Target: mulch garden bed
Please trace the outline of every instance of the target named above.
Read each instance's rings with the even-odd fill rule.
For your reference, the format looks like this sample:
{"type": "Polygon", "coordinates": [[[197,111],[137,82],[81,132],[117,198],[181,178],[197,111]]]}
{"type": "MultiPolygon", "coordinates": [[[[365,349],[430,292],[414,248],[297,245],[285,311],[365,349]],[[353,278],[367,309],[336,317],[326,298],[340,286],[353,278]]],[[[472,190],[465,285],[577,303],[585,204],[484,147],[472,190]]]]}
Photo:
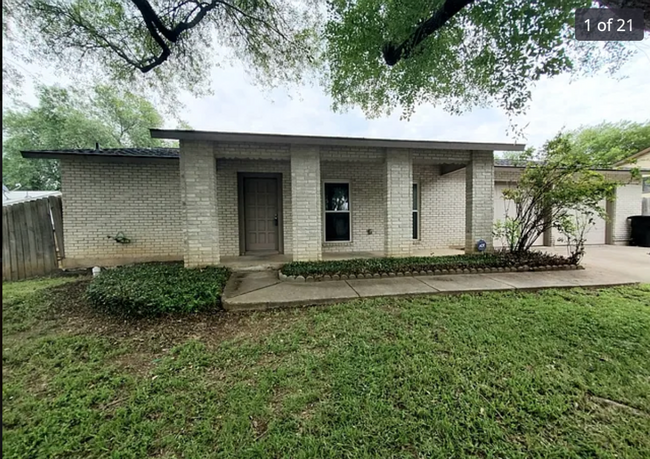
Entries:
{"type": "Polygon", "coordinates": [[[309,262],[294,262],[284,265],[279,272],[279,279],[286,281],[318,281],[410,276],[513,272],[569,270],[584,269],[580,265],[573,263],[566,257],[540,252],[534,252],[516,255],[508,252],[499,252],[488,254],[479,254],[433,257],[375,258],[363,258],[344,260],[309,262]]]}

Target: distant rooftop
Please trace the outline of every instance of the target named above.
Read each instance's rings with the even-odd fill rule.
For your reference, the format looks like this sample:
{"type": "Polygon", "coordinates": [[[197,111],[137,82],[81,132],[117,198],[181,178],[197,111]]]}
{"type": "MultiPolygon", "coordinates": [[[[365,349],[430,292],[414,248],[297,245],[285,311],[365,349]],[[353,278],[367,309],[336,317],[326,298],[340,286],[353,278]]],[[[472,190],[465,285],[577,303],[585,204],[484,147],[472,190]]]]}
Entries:
{"type": "Polygon", "coordinates": [[[58,158],[64,156],[83,156],[116,157],[143,158],[154,158],[179,159],[179,148],[170,148],[154,147],[152,148],[138,148],[80,149],[46,150],[29,150],[21,152],[23,157],[28,158],[58,158]]]}
{"type": "Polygon", "coordinates": [[[62,192],[54,191],[34,191],[24,190],[8,191],[4,191],[4,184],[3,187],[3,205],[9,205],[32,200],[38,199],[43,197],[52,196],[60,196],[62,192]]]}

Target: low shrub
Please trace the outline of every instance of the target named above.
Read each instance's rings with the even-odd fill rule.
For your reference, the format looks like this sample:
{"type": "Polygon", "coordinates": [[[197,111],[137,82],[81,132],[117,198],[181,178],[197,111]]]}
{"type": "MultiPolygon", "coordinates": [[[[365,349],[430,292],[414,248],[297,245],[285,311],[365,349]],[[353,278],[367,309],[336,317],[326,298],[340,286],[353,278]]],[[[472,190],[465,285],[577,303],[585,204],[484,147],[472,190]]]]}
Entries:
{"type": "Polygon", "coordinates": [[[126,316],[152,316],[169,313],[187,313],[216,308],[220,303],[221,294],[230,273],[229,269],[218,267],[210,267],[202,269],[186,269],[179,263],[147,263],[106,269],[99,276],[94,277],[87,290],[87,296],[94,307],[108,313],[126,316]]]}
{"type": "Polygon", "coordinates": [[[567,265],[570,260],[559,255],[554,255],[541,252],[531,252],[517,255],[506,252],[497,252],[488,254],[479,254],[433,257],[375,258],[363,258],[344,260],[309,262],[294,262],[284,265],[281,270],[284,275],[291,276],[346,275],[393,273],[411,271],[422,271],[451,269],[492,268],[504,267],[515,268],[525,265],[531,267],[567,265]]]}

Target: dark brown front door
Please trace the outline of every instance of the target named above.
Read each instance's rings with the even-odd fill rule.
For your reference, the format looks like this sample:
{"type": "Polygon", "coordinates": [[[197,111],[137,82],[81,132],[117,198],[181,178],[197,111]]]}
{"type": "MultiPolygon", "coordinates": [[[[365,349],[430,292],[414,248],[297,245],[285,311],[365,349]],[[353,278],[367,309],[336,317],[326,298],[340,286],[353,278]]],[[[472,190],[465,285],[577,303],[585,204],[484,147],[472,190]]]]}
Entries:
{"type": "Polygon", "coordinates": [[[276,178],[251,178],[244,178],[244,208],[245,248],[246,252],[278,251],[278,236],[279,232],[278,219],[278,183],[276,178]]]}

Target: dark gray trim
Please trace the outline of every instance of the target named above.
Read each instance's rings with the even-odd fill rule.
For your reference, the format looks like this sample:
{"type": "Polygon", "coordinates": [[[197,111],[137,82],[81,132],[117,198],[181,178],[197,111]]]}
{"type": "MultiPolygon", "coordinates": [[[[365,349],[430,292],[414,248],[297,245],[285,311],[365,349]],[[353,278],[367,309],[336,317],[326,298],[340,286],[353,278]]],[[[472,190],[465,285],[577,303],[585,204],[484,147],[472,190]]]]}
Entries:
{"type": "Polygon", "coordinates": [[[283,208],[283,178],[282,173],[263,173],[237,172],[238,192],[238,211],[239,233],[239,248],[240,256],[251,255],[255,255],[255,252],[246,252],[245,236],[246,238],[245,225],[244,178],[276,178],[278,202],[278,229],[277,252],[284,255],[283,208]]]}
{"type": "Polygon", "coordinates": [[[335,137],[296,135],[230,132],[150,129],[152,138],[205,141],[256,143],[316,145],[329,146],[346,146],[415,149],[471,150],[494,151],[524,151],[525,144],[464,142],[413,140],[384,139],[353,137],[335,137]]]}
{"type": "Polygon", "coordinates": [[[443,176],[459,170],[467,167],[466,166],[465,164],[442,164],[440,167],[440,175],[443,176]]]}
{"type": "Polygon", "coordinates": [[[114,149],[104,149],[94,150],[90,149],[70,150],[35,150],[21,151],[21,155],[25,158],[52,159],[70,159],[77,158],[81,159],[98,158],[122,158],[126,159],[130,158],[153,159],[178,160],[180,156],[179,149],[175,148],[118,148],[114,149]]]}
{"type": "Polygon", "coordinates": [[[56,159],[66,162],[69,161],[86,161],[90,163],[101,164],[147,164],[152,166],[156,165],[165,164],[165,165],[174,164],[179,165],[179,159],[171,160],[166,158],[144,157],[117,157],[95,156],[86,156],[82,157],[78,156],[64,156],[56,159]]]}

